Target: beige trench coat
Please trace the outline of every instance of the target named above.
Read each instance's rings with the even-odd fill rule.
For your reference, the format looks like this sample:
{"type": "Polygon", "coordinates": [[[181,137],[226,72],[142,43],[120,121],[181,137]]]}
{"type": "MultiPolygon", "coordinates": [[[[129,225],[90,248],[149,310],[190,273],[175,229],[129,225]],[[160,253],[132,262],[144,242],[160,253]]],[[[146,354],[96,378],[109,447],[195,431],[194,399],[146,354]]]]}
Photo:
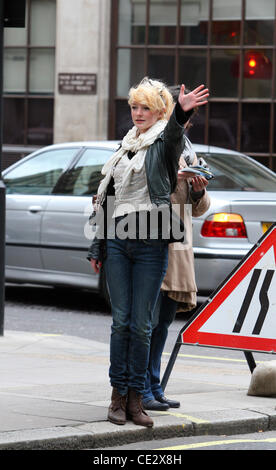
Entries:
{"type": "MultiPolygon", "coordinates": [[[[161,286],[161,290],[168,291],[168,296],[178,302],[178,311],[188,311],[194,308],[197,302],[196,298],[197,288],[195,278],[194,261],[194,257],[192,245],[192,222],[191,217],[184,217],[184,204],[190,204],[193,217],[198,217],[206,212],[210,205],[210,198],[206,190],[201,198],[195,202],[192,199],[189,192],[189,183],[185,180],[179,180],[176,190],[171,196],[171,200],[172,204],[179,204],[180,214],[186,228],[186,237],[189,241],[188,245],[179,242],[169,244],[169,250],[168,267],[166,275],[161,286]]],[[[186,167],[187,165],[183,157],[180,157],[179,164],[180,168],[186,167]]],[[[197,158],[195,154],[193,164],[197,165],[197,158]]]]}

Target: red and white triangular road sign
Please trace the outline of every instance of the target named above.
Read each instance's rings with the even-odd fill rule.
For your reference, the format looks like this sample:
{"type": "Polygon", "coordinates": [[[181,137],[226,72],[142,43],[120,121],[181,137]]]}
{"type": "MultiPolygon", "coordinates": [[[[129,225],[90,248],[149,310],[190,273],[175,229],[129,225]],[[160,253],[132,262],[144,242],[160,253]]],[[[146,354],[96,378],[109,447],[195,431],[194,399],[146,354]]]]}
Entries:
{"type": "Polygon", "coordinates": [[[181,334],[183,343],[188,344],[254,351],[276,353],[276,228],[276,223],[274,223],[258,242],[241,261],[227,278],[194,315],[185,327],[181,334]]]}

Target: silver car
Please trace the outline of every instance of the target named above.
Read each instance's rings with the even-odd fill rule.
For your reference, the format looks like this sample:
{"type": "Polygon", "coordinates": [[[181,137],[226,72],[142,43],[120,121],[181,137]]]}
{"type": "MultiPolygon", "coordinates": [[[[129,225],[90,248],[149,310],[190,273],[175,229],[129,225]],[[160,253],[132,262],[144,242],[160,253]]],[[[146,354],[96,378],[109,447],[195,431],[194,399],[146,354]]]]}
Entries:
{"type": "MultiPolygon", "coordinates": [[[[118,142],[104,141],[58,144],[43,148],[31,154],[5,170],[3,176],[6,187],[6,281],[16,283],[31,283],[82,288],[98,291],[106,297],[106,290],[103,275],[99,276],[95,274],[86,258],[89,242],[85,235],[85,228],[92,208],[91,196],[96,193],[101,175],[101,168],[118,146],[118,142]]],[[[211,197],[211,207],[202,217],[193,219],[193,241],[195,260],[196,279],[200,297],[204,297],[217,288],[239,261],[257,241],[270,224],[276,221],[276,174],[247,156],[233,151],[200,145],[193,145],[198,157],[203,157],[216,177],[209,182],[208,190],[211,197]]]]}

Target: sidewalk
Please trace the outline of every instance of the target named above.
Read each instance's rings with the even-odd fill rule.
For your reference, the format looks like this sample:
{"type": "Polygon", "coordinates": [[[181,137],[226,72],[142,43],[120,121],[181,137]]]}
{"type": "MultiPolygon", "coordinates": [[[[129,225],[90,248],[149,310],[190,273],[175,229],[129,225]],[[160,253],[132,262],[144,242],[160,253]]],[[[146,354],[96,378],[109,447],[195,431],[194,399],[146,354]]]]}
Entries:
{"type": "MultiPolygon", "coordinates": [[[[166,389],[166,394],[181,401],[181,407],[167,412],[148,412],[154,419],[154,426],[151,430],[138,426],[130,422],[123,426],[117,426],[106,421],[107,410],[110,400],[111,390],[108,377],[109,357],[109,345],[76,337],[12,331],[5,331],[4,336],[0,337],[0,419],[0,450],[7,449],[102,449],[144,440],[208,434],[218,435],[270,430],[276,429],[276,402],[274,398],[257,397],[248,396],[247,392],[251,376],[246,362],[241,352],[238,359],[219,361],[213,349],[209,349],[207,358],[205,349],[191,347],[191,354],[184,357],[179,354],[166,389]]],[[[170,355],[164,355],[164,366],[170,355]]],[[[267,361],[272,360],[268,354],[267,361]]]]}

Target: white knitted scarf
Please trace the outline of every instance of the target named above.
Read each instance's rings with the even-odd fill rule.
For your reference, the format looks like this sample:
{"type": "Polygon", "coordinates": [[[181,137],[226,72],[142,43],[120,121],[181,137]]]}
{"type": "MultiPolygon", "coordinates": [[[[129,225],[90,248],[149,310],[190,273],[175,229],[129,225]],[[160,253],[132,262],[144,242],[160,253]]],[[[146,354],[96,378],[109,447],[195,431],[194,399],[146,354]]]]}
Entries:
{"type": "Polygon", "coordinates": [[[125,153],[130,151],[136,154],[134,156],[130,161],[129,165],[124,173],[122,184],[122,188],[127,186],[134,171],[135,172],[139,172],[143,167],[147,150],[150,145],[155,141],[158,136],[164,129],[167,124],[167,120],[158,120],[154,125],[145,132],[141,133],[137,136],[138,127],[134,126],[127,133],[122,142],[120,149],[114,153],[108,162],[103,166],[102,171],[104,178],[101,182],[98,189],[98,203],[105,197],[106,190],[114,171],[116,165],[125,153]]]}

